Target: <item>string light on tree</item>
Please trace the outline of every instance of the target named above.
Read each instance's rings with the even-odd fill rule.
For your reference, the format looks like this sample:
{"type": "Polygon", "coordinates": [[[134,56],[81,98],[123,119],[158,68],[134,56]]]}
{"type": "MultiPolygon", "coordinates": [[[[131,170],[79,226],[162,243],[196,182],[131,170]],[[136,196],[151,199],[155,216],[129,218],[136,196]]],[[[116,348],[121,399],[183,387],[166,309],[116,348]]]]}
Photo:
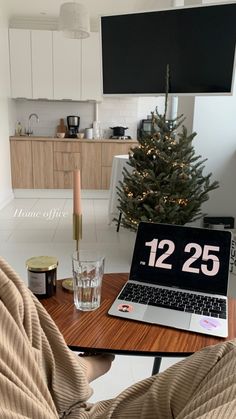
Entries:
{"type": "Polygon", "coordinates": [[[142,133],[139,139],[139,146],[133,148],[129,158],[129,164],[132,170],[123,170],[123,181],[118,189],[119,203],[119,209],[122,214],[121,224],[126,228],[136,230],[140,221],[147,221],[182,225],[202,217],[201,204],[209,199],[209,192],[219,187],[218,181],[210,182],[211,174],[203,175],[205,159],[195,155],[195,151],[192,143],[196,133],[188,134],[187,130],[183,123],[184,119],[182,115],[172,120],[166,120],[166,106],[164,115],[159,114],[157,109],[152,114],[152,135],[142,133]],[[175,133],[179,127],[179,134],[175,133]]]}

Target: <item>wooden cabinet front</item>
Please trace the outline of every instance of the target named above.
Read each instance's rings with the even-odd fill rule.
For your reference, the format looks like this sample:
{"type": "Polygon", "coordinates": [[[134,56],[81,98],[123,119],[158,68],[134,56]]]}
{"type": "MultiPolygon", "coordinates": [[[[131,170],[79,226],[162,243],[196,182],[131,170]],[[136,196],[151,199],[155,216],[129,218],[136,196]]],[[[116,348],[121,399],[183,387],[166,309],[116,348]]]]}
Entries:
{"type": "Polygon", "coordinates": [[[101,189],[101,143],[88,143],[84,142],[82,145],[82,174],[81,185],[82,189],[101,189]]]}
{"type": "Polygon", "coordinates": [[[135,142],[120,143],[107,140],[97,141],[80,141],[67,139],[63,140],[36,138],[30,137],[24,140],[22,137],[18,140],[13,138],[10,142],[11,154],[12,184],[13,188],[56,189],[69,189],[73,188],[73,170],[81,169],[81,185],[82,189],[109,189],[113,158],[115,155],[124,154],[128,154],[129,150],[138,144],[135,142]]]}
{"type": "Polygon", "coordinates": [[[33,187],[36,189],[49,189],[54,188],[53,171],[53,143],[50,141],[32,141],[32,152],[33,174],[33,187]]]}
{"type": "Polygon", "coordinates": [[[73,172],[71,171],[54,171],[54,188],[57,189],[72,189],[73,187],[73,172]]]}
{"type": "Polygon", "coordinates": [[[129,151],[131,147],[137,145],[135,144],[125,143],[119,144],[121,143],[116,143],[108,142],[110,143],[106,143],[102,144],[102,166],[112,166],[113,158],[116,155],[123,155],[128,154],[129,151]]]}
{"type": "Polygon", "coordinates": [[[63,171],[69,171],[77,169],[80,169],[80,153],[71,153],[59,152],[55,152],[54,155],[54,170],[58,171],[62,170],[63,171]]]}
{"type": "Polygon", "coordinates": [[[10,142],[11,160],[12,188],[22,188],[29,189],[33,188],[33,173],[32,158],[32,154],[31,141],[19,141],[15,140],[10,142]]]}
{"type": "Polygon", "coordinates": [[[68,141],[62,142],[55,142],[54,145],[54,188],[65,189],[71,189],[73,186],[73,170],[80,169],[81,167],[81,145],[77,143],[69,142],[68,141]]]}
{"type": "Polygon", "coordinates": [[[138,144],[136,143],[116,143],[108,142],[110,143],[106,143],[102,144],[102,179],[101,188],[104,189],[109,189],[110,185],[110,181],[112,168],[113,158],[116,155],[124,155],[128,154],[131,148],[136,146],[138,144]]]}
{"type": "Polygon", "coordinates": [[[109,189],[110,187],[111,172],[112,168],[111,166],[103,166],[102,169],[102,174],[101,189],[109,189]]]}

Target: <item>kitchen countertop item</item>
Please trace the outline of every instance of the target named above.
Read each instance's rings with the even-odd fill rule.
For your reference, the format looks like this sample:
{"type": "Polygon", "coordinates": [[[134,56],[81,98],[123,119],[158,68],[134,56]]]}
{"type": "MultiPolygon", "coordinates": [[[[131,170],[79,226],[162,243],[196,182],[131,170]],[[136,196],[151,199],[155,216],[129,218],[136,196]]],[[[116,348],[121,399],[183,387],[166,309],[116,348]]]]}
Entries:
{"type": "Polygon", "coordinates": [[[85,131],[85,135],[86,139],[93,139],[93,128],[86,128],[85,131]]]}
{"type": "Polygon", "coordinates": [[[64,133],[66,136],[67,128],[66,126],[63,117],[62,119],[61,117],[60,122],[56,129],[56,134],[59,133],[64,133]]]}
{"type": "Polygon", "coordinates": [[[76,115],[70,115],[68,116],[67,117],[68,135],[69,138],[76,138],[79,131],[80,119],[80,117],[76,115]]]}
{"type": "Polygon", "coordinates": [[[129,136],[123,135],[125,136],[111,136],[110,139],[117,140],[131,140],[131,137],[129,136]]]}
{"type": "Polygon", "coordinates": [[[117,126],[115,127],[110,127],[113,131],[113,137],[124,137],[125,135],[125,130],[129,129],[128,128],[128,127],[117,126]]]}

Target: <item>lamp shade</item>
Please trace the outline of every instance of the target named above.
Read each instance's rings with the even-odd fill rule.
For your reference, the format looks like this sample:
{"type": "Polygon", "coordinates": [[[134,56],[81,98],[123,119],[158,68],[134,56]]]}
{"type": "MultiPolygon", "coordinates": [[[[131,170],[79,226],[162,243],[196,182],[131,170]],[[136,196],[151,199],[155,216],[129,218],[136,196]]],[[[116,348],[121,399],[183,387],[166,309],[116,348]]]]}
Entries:
{"type": "Polygon", "coordinates": [[[84,5],[74,2],[69,2],[61,5],[60,9],[59,22],[59,30],[63,32],[65,37],[75,39],[87,38],[90,34],[90,29],[89,14],[87,10],[84,5]]]}

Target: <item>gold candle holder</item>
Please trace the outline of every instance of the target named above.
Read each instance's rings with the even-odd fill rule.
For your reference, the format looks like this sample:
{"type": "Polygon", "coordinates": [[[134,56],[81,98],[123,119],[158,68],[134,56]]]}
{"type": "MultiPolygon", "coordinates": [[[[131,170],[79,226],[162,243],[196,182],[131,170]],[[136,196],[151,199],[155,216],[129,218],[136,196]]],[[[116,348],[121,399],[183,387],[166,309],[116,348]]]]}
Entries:
{"type": "MultiPolygon", "coordinates": [[[[79,240],[82,239],[82,214],[75,214],[74,212],[73,217],[73,239],[76,240],[76,251],[80,250],[79,249],[79,240]]],[[[67,278],[62,281],[62,287],[68,291],[73,292],[73,278],[67,278]]]]}
{"type": "Polygon", "coordinates": [[[82,214],[75,214],[74,212],[73,217],[73,239],[76,240],[76,249],[78,252],[79,244],[79,240],[82,239],[82,214]]]}

